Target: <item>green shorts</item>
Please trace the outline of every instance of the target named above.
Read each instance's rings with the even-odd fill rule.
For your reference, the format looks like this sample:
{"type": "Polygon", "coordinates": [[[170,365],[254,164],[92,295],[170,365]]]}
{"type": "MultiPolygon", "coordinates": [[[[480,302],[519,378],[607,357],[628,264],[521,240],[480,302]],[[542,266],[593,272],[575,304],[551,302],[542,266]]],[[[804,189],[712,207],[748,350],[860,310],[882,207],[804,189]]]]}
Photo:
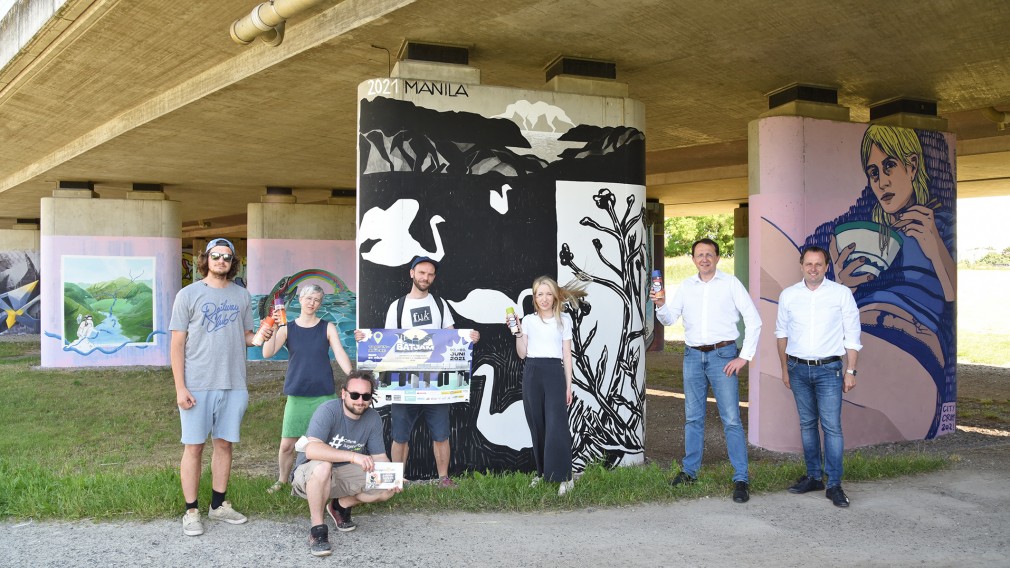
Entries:
{"type": "Polygon", "coordinates": [[[305,435],[312,416],[320,404],[336,398],[336,394],[313,397],[288,396],[284,411],[281,438],[298,438],[305,435]]]}

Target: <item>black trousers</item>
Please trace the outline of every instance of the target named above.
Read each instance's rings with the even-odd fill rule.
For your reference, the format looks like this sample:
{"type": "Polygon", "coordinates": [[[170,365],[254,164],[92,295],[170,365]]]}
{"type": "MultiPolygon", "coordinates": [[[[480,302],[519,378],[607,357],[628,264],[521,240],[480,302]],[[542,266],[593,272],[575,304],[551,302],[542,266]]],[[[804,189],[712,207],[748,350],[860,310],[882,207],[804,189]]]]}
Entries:
{"type": "Polygon", "coordinates": [[[532,437],[533,450],[538,474],[548,481],[559,482],[570,480],[572,472],[572,442],[569,428],[566,398],[567,391],[562,359],[542,358],[527,358],[525,362],[522,388],[524,409],[532,437]]]}

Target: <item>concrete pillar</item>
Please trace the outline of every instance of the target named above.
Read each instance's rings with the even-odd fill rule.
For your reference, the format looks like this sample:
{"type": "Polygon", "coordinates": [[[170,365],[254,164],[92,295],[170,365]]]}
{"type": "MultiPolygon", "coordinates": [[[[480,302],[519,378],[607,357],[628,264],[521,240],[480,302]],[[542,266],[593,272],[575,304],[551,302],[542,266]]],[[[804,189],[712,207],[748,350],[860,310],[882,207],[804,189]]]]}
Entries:
{"type": "Polygon", "coordinates": [[[844,395],[842,419],[846,448],[897,440],[930,438],[953,430],[956,400],[956,362],[954,316],[954,206],[956,195],[953,135],[921,127],[941,124],[921,117],[912,129],[906,121],[882,117],[870,125],[822,118],[848,114],[836,110],[815,115],[771,112],[749,126],[750,159],[751,291],[757,302],[764,326],[755,365],[751,365],[749,435],[753,444],[779,451],[801,450],[795,402],[781,381],[781,369],[773,329],[781,290],[802,280],[798,253],[806,246],[819,246],[829,251],[832,264],[826,277],[849,286],[860,309],[862,334],[857,388],[844,395]],[[928,248],[893,224],[913,206],[930,209],[935,225],[928,248]],[[886,202],[879,202],[873,190],[886,177],[894,197],[886,202]],[[888,156],[896,159],[885,175],[882,162],[888,156]]]}
{"type": "Polygon", "coordinates": [[[750,257],[749,242],[749,208],[747,202],[734,209],[734,273],[744,286],[749,289],[750,276],[749,271],[749,261],[750,257]]]}
{"type": "Polygon", "coordinates": [[[169,365],[169,322],[172,305],[180,286],[180,262],[181,230],[179,202],[165,200],[163,193],[151,190],[141,199],[97,199],[92,182],[60,181],[51,198],[41,199],[41,249],[42,289],[41,298],[42,366],[49,367],[152,365],[169,365]]]}
{"type": "MultiPolygon", "coordinates": [[[[268,315],[273,296],[280,294],[287,298],[290,319],[300,312],[296,291],[301,283],[317,283],[327,295],[319,316],[335,323],[341,333],[344,348],[352,358],[355,352],[353,337],[356,305],[355,242],[355,193],[353,189],[332,190],[328,203],[301,204],[290,188],[270,187],[259,202],[247,206],[247,283],[254,300],[254,319],[258,320],[268,315]]],[[[261,348],[249,348],[249,359],[262,359],[261,348]]],[[[283,359],[288,355],[283,350],[276,358],[283,359]]]]}
{"type": "MultiPolygon", "coordinates": [[[[445,300],[458,327],[477,328],[482,336],[475,356],[469,406],[453,404],[450,411],[453,463],[475,469],[532,470],[529,432],[519,398],[522,373],[513,338],[502,323],[507,307],[522,315],[532,313],[530,285],[538,275],[551,275],[563,285],[575,278],[586,284],[589,304],[573,315],[574,383],[570,414],[574,469],[579,472],[588,462],[628,465],[644,460],[645,338],[654,321],[647,309],[646,289],[654,257],[649,253],[654,237],[645,214],[645,106],[628,97],[627,85],[607,76],[578,74],[590,65],[562,65],[557,74],[548,74],[543,90],[515,89],[478,84],[479,74],[462,64],[400,61],[389,78],[366,80],[359,85],[359,210],[358,214],[359,322],[362,327],[383,327],[389,305],[409,290],[409,265],[414,256],[425,255],[440,263],[432,292],[445,300]]],[[[410,476],[432,476],[434,464],[423,433],[412,439],[410,476]]]]}

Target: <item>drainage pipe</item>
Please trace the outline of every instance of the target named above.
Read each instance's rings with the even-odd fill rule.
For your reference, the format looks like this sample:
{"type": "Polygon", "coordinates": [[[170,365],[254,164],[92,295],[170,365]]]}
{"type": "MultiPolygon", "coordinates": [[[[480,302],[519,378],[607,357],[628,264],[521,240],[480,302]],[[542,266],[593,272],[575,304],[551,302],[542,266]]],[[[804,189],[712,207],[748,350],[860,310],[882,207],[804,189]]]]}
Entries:
{"type": "Polygon", "coordinates": [[[273,46],[279,45],[283,39],[284,27],[284,22],[288,19],[323,2],[325,0],[273,0],[256,5],[249,14],[233,23],[230,29],[230,35],[235,42],[244,45],[248,44],[261,35],[264,41],[273,46]]]}
{"type": "Polygon", "coordinates": [[[983,116],[989,120],[998,124],[999,130],[1003,130],[1008,122],[1010,122],[1010,112],[1004,112],[996,110],[994,107],[989,107],[980,109],[983,116]]]}

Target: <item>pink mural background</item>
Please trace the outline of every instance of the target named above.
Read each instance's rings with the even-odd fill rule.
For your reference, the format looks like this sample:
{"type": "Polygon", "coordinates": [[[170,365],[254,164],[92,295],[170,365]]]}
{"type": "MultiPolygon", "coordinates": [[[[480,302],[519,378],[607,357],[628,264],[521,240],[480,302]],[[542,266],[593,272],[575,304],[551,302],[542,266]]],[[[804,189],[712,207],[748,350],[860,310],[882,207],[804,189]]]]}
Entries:
{"type": "MultiPolygon", "coordinates": [[[[953,299],[946,300],[931,266],[915,266],[912,259],[918,250],[909,235],[894,231],[905,243],[892,265],[853,290],[863,316],[858,388],[843,396],[842,420],[846,448],[888,441],[929,438],[952,431],[956,396],[953,299]],[[915,293],[926,295],[936,308],[913,320],[927,338],[932,325],[941,344],[930,352],[927,341],[883,324],[867,315],[874,295],[909,286],[921,276],[922,288],[915,293]]],[[[828,240],[836,227],[856,219],[871,225],[868,212],[878,202],[872,190],[878,184],[866,175],[861,158],[861,144],[869,125],[789,117],[771,117],[751,124],[751,155],[750,240],[752,251],[750,264],[751,292],[766,328],[773,331],[780,290],[801,280],[799,249],[812,243],[837,252],[840,247],[828,240]]],[[[749,438],[755,445],[779,451],[801,451],[799,421],[792,393],[783,386],[774,333],[762,333],[757,358],[751,368],[749,438]]],[[[936,233],[946,235],[947,248],[953,252],[954,140],[951,134],[903,129],[923,141],[926,158],[919,156],[918,167],[925,169],[928,160],[931,191],[930,216],[935,217],[936,233]]],[[[839,282],[838,271],[849,265],[840,258],[828,276],[839,282]]],[[[880,239],[871,230],[872,250],[880,239]]]]}
{"type": "Polygon", "coordinates": [[[49,236],[42,235],[41,242],[42,279],[41,284],[41,362],[43,367],[72,367],[150,365],[166,366],[170,364],[168,328],[172,304],[180,287],[181,277],[180,260],[181,240],[177,238],[151,237],[49,236]],[[69,346],[63,335],[63,279],[61,273],[63,255],[105,257],[151,257],[155,258],[156,284],[154,291],[154,334],[147,345],[125,345],[117,349],[94,350],[87,354],[78,353],[69,346]]]}

